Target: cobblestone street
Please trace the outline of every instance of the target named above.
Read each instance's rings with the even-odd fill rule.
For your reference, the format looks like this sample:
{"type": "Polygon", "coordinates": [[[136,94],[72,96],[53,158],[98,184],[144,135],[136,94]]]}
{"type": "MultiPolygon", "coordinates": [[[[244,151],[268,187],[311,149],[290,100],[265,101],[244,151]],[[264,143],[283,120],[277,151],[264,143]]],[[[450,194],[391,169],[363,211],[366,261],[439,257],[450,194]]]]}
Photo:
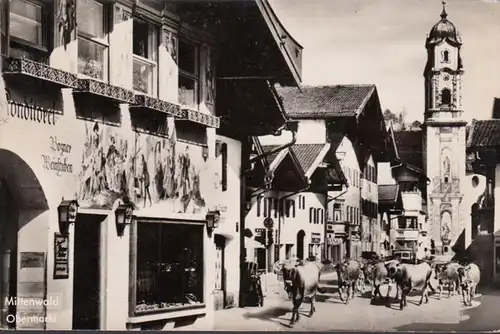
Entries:
{"type": "MultiPolygon", "coordinates": [[[[420,296],[413,295],[408,298],[408,307],[401,311],[398,303],[392,301],[390,307],[382,304],[370,305],[369,292],[361,297],[357,294],[355,299],[346,305],[341,302],[337,293],[335,275],[331,274],[327,277],[322,277],[322,286],[327,287],[327,293],[318,295],[316,306],[317,311],[312,318],[307,317],[310,305],[307,301],[300,308],[301,320],[291,328],[289,324],[292,306],[291,301],[287,300],[281,284],[271,284],[266,298],[264,307],[238,308],[216,312],[215,326],[216,330],[313,330],[369,330],[384,331],[407,330],[425,330],[455,328],[460,324],[461,316],[459,296],[453,296],[449,299],[445,297],[438,301],[436,295],[431,295],[429,303],[421,306],[416,305],[419,300],[420,296]]],[[[381,291],[384,296],[387,290],[381,287],[381,291]]],[[[367,286],[366,291],[370,291],[367,286]]]]}

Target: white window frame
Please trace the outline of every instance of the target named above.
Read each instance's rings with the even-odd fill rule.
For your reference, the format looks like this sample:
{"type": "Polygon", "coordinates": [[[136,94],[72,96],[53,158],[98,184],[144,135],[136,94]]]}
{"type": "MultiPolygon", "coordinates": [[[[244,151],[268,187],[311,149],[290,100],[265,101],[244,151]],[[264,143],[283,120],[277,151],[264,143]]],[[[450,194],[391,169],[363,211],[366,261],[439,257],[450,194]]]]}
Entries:
{"type": "Polygon", "coordinates": [[[148,26],[148,41],[147,50],[149,58],[146,58],[139,55],[133,54],[133,60],[138,61],[147,65],[153,65],[154,67],[152,74],[152,85],[150,89],[147,93],[141,91],[133,90],[138,94],[144,94],[150,96],[157,97],[159,96],[158,81],[158,74],[159,68],[158,64],[159,50],[159,29],[157,25],[152,22],[138,18],[134,18],[135,21],[140,21],[146,23],[148,26]]]}
{"type": "MultiPolygon", "coordinates": [[[[200,66],[201,62],[200,55],[200,44],[194,41],[179,35],[178,50],[178,59],[182,58],[181,57],[180,50],[180,42],[185,43],[190,45],[194,47],[195,52],[194,56],[195,60],[194,73],[190,73],[181,69],[178,65],[178,73],[179,77],[183,76],[191,80],[195,80],[195,99],[194,106],[186,106],[192,108],[199,109],[200,101],[200,66]]],[[[181,87],[179,82],[177,89],[181,87]]]]}
{"type": "MultiPolygon", "coordinates": [[[[109,10],[106,4],[96,0],[85,0],[99,5],[103,8],[102,14],[103,26],[103,32],[104,38],[99,38],[90,36],[80,31],[77,24],[77,42],[82,39],[88,42],[94,43],[105,48],[103,59],[103,78],[97,78],[86,75],[82,73],[78,72],[78,76],[104,82],[109,82],[109,50],[110,46],[109,39],[109,34],[111,23],[108,18],[109,14],[109,10]]],[[[80,9],[77,7],[81,5],[81,1],[76,1],[77,11],[77,21],[78,23],[78,13],[80,9]]]]}

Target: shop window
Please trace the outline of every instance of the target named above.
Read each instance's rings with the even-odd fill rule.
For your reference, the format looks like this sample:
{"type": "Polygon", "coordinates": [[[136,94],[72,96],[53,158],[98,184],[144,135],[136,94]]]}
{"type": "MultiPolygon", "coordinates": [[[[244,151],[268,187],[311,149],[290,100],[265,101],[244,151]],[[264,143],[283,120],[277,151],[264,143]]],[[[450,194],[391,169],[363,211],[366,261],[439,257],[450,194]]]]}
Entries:
{"type": "Polygon", "coordinates": [[[179,81],[178,79],[179,91],[178,98],[180,104],[194,109],[198,109],[199,97],[199,46],[185,40],[179,39],[178,51],[179,81]]]}
{"type": "Polygon", "coordinates": [[[148,95],[157,96],[157,78],[158,68],[157,64],[158,50],[158,28],[154,25],[148,22],[134,18],[133,23],[133,89],[137,91],[148,95]]]}
{"type": "Polygon", "coordinates": [[[136,315],[175,308],[187,307],[203,303],[204,284],[203,269],[203,249],[204,225],[199,225],[160,223],[137,223],[137,247],[136,268],[137,272],[136,287],[136,303],[135,307],[136,315]]]}
{"type": "Polygon", "coordinates": [[[315,256],[314,251],[314,246],[316,245],[312,244],[309,244],[308,249],[308,258],[310,258],[314,256],[315,256]]]}
{"type": "Polygon", "coordinates": [[[260,270],[265,270],[266,268],[266,255],[267,253],[265,248],[258,248],[256,249],[255,250],[255,257],[257,261],[257,269],[260,270]]]}
{"type": "Polygon", "coordinates": [[[10,56],[20,58],[24,57],[39,62],[47,62],[47,58],[49,49],[49,37],[51,34],[50,24],[51,20],[51,6],[40,1],[12,0],[10,4],[9,24],[10,56]]]}
{"type": "Polygon", "coordinates": [[[79,73],[92,78],[104,81],[108,81],[108,51],[109,43],[107,33],[107,9],[105,5],[93,0],[78,0],[77,3],[78,52],[78,71],[79,73]]]}

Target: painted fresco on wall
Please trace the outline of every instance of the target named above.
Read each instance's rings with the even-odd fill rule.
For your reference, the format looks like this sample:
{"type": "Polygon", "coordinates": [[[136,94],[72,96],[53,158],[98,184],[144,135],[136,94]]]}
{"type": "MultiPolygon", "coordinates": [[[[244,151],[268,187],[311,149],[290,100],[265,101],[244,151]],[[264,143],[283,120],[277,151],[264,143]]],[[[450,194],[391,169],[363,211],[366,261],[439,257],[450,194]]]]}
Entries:
{"type": "Polygon", "coordinates": [[[80,179],[79,199],[81,206],[96,208],[110,208],[114,202],[119,198],[125,199],[130,198],[130,194],[128,184],[130,184],[130,172],[134,157],[129,151],[128,142],[116,132],[116,128],[96,123],[85,122],[85,136],[80,179]]]}
{"type": "Polygon", "coordinates": [[[130,200],[134,203],[137,209],[147,208],[159,203],[167,205],[166,211],[178,213],[198,213],[207,205],[201,191],[201,175],[207,164],[202,158],[201,147],[177,141],[173,124],[169,128],[168,134],[166,138],[139,133],[134,133],[134,142],[130,143],[117,133],[116,128],[98,124],[86,123],[86,136],[82,161],[82,171],[80,177],[80,187],[79,197],[81,207],[100,208],[111,208],[116,199],[130,200]]]}

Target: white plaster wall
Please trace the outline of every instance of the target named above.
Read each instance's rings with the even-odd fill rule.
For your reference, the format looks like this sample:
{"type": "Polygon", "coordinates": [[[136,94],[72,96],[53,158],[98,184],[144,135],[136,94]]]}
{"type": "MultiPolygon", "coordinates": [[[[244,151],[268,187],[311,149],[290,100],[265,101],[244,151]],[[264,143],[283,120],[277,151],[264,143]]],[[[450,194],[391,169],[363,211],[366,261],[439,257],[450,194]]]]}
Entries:
{"type": "MultiPolygon", "coordinates": [[[[344,173],[348,179],[349,185],[345,194],[341,195],[344,191],[340,192],[331,192],[331,196],[337,196],[342,195],[338,199],[344,201],[344,208],[348,206],[359,208],[360,207],[361,185],[361,179],[358,187],[355,186],[353,180],[349,178],[348,168],[357,172],[357,175],[361,175],[361,173],[358,160],[351,141],[346,137],[344,137],[336,152],[338,157],[344,157],[340,161],[341,166],[344,173]]],[[[344,209],[343,217],[346,217],[346,213],[344,209]]]]}
{"type": "Polygon", "coordinates": [[[495,169],[495,177],[494,198],[494,202],[495,200],[494,207],[494,231],[495,233],[500,230],[500,164],[497,164],[496,168],[495,169]]]}
{"type": "Polygon", "coordinates": [[[472,174],[464,177],[462,182],[464,197],[462,201],[463,205],[464,216],[465,242],[465,247],[468,247],[472,243],[471,236],[472,231],[471,228],[471,223],[472,219],[471,214],[471,209],[472,205],[478,201],[479,197],[483,194],[486,189],[486,180],[485,176],[478,174],[472,174]],[[472,180],[475,176],[479,181],[476,187],[473,187],[472,180]]]}
{"type": "MultiPolygon", "coordinates": [[[[227,164],[227,190],[223,192],[220,185],[214,185],[214,190],[212,194],[208,194],[206,198],[212,201],[212,206],[218,208],[221,212],[221,222],[215,233],[223,235],[226,239],[225,259],[226,281],[227,292],[234,293],[238,298],[239,290],[239,282],[240,278],[239,263],[240,242],[239,233],[241,228],[240,215],[240,211],[241,207],[240,203],[241,167],[241,142],[222,136],[216,136],[217,139],[227,144],[228,153],[227,164]]],[[[213,170],[221,174],[221,157],[214,160],[213,170]]],[[[214,182],[218,181],[217,177],[214,182]]]]}
{"type": "MultiPolygon", "coordinates": [[[[323,144],[327,142],[327,134],[326,129],[325,120],[300,120],[296,137],[297,139],[296,144],[323,144]]],[[[292,140],[292,136],[291,132],[287,131],[283,131],[280,136],[269,135],[258,137],[262,145],[281,145],[289,142],[292,140]]]]}
{"type": "MultiPolygon", "coordinates": [[[[368,179],[362,179],[362,183],[361,196],[363,198],[371,201],[375,203],[378,203],[378,186],[377,184],[367,180],[368,179]]],[[[375,165],[372,157],[370,156],[369,161],[368,159],[367,165],[372,166],[370,167],[375,167],[375,165]]]]}
{"type": "Polygon", "coordinates": [[[453,70],[458,67],[458,49],[452,46],[444,41],[436,45],[435,49],[434,58],[434,67],[436,70],[440,70],[444,68],[449,68],[453,70]],[[450,51],[449,52],[449,62],[447,63],[442,62],[442,52],[446,50],[450,51]]]}
{"type": "Polygon", "coordinates": [[[378,174],[377,177],[377,181],[378,185],[393,185],[397,183],[395,179],[393,178],[392,174],[392,170],[390,167],[390,163],[388,162],[381,162],[377,163],[377,169],[378,174]]]}

